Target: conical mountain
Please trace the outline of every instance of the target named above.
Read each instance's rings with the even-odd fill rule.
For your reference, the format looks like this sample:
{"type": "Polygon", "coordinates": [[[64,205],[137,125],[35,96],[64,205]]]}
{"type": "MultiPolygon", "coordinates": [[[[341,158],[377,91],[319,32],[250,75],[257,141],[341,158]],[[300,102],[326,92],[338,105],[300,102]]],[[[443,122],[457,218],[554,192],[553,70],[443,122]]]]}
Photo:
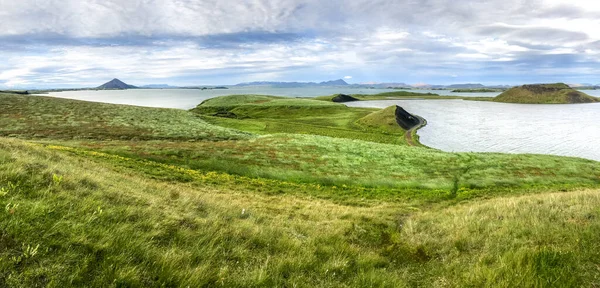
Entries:
{"type": "Polygon", "coordinates": [[[112,80],[96,88],[99,89],[134,89],[138,87],[131,85],[125,83],[120,80],[115,78],[115,79],[112,80]]]}

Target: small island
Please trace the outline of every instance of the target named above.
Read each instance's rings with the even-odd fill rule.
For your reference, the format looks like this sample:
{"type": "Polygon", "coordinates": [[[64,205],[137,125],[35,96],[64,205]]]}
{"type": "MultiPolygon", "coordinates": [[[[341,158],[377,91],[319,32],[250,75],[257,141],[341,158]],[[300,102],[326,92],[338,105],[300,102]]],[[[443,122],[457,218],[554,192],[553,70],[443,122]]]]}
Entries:
{"type": "Polygon", "coordinates": [[[494,101],[508,103],[537,104],[562,104],[585,103],[589,103],[600,102],[600,98],[593,97],[582,92],[578,91],[563,83],[557,83],[553,84],[543,84],[525,85],[507,90],[507,91],[494,98],[494,101]]]}

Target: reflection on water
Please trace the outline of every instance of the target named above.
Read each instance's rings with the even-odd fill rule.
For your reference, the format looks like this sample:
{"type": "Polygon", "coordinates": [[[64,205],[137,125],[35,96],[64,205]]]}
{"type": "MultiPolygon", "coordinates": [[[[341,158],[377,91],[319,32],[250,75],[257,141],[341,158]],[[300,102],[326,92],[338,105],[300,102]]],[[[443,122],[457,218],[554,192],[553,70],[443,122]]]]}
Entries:
{"type": "Polygon", "coordinates": [[[374,101],[354,102],[346,105],[353,107],[370,107],[383,108],[393,105],[399,105],[411,112],[427,119],[428,125],[419,131],[420,141],[425,145],[447,151],[499,152],[548,154],[580,157],[600,161],[600,103],[590,104],[555,105],[534,105],[454,100],[387,100],[385,101],[374,101]]]}

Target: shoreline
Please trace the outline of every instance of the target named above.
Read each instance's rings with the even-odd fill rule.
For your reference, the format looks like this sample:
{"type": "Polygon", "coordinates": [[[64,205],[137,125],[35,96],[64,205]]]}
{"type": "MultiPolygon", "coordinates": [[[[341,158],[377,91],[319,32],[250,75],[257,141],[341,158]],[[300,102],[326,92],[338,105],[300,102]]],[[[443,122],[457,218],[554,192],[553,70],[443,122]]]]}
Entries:
{"type": "Polygon", "coordinates": [[[428,123],[426,119],[420,116],[412,114],[419,119],[419,124],[416,126],[406,131],[405,136],[405,140],[408,145],[408,146],[415,147],[421,147],[434,149],[423,144],[419,141],[419,135],[417,134],[418,130],[419,130],[425,127],[428,123]]]}

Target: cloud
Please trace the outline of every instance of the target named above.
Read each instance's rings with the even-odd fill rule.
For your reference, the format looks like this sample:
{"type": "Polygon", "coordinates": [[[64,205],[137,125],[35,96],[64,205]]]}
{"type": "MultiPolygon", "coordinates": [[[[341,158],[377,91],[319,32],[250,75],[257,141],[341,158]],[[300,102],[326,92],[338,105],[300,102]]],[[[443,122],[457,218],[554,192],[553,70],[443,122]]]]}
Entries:
{"type": "Polygon", "coordinates": [[[410,0],[357,0],[353,1],[285,0],[222,1],[214,0],[105,0],[24,0],[18,1],[0,0],[0,78],[0,85],[27,86],[82,86],[99,84],[108,77],[130,78],[136,84],[149,84],[155,80],[176,85],[223,84],[256,80],[271,80],[318,81],[336,79],[340,73],[351,75],[358,82],[435,82],[474,81],[519,83],[525,75],[545,80],[578,75],[582,78],[579,82],[599,82],[592,77],[600,71],[600,29],[600,5],[583,0],[494,0],[490,1],[410,0]]]}

